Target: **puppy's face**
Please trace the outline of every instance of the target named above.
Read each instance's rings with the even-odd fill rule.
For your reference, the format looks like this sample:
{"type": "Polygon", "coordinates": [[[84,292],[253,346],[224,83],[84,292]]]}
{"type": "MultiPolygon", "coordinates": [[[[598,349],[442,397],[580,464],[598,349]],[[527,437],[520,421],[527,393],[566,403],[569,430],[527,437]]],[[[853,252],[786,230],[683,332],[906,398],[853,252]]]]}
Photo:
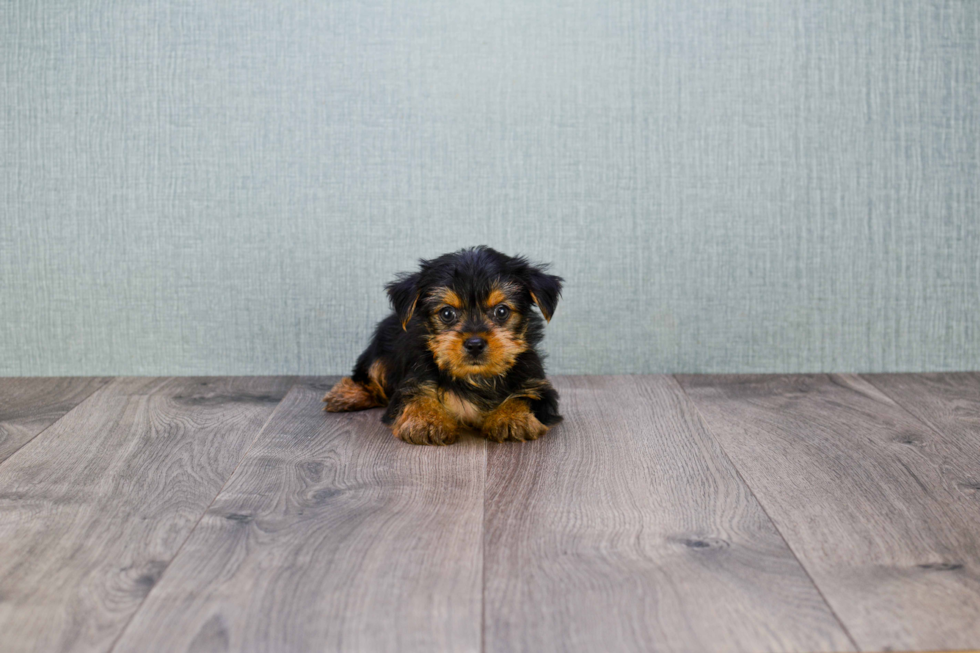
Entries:
{"type": "Polygon", "coordinates": [[[428,292],[425,300],[428,332],[427,344],[440,368],[458,378],[474,377],[491,377],[501,375],[511,368],[519,355],[527,350],[526,335],[527,319],[524,312],[528,308],[521,300],[519,287],[511,281],[496,280],[484,288],[461,279],[451,286],[436,287],[428,292]]]}
{"type": "Polygon", "coordinates": [[[420,271],[388,285],[388,293],[404,328],[412,324],[421,334],[438,367],[456,378],[474,380],[485,379],[505,374],[531,345],[528,341],[529,329],[536,328],[540,332],[540,320],[533,313],[533,305],[537,306],[546,319],[550,319],[560,295],[562,280],[520,258],[507,256],[489,248],[482,247],[449,254],[421,263],[420,271]]]}

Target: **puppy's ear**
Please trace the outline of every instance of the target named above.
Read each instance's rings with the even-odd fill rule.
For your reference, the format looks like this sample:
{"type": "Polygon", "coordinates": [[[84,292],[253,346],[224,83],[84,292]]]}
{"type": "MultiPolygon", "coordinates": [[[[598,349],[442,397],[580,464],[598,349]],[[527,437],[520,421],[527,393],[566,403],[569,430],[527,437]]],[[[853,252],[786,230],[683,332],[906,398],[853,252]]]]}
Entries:
{"type": "Polygon", "coordinates": [[[399,275],[396,280],[386,285],[386,290],[393,308],[401,324],[403,330],[407,329],[407,325],[413,315],[418,299],[420,291],[418,286],[419,282],[419,273],[399,275]]]}
{"type": "Polygon", "coordinates": [[[561,277],[548,274],[540,267],[529,266],[528,273],[528,286],[532,299],[539,309],[546,320],[550,322],[561,294],[563,281],[561,277]]]}

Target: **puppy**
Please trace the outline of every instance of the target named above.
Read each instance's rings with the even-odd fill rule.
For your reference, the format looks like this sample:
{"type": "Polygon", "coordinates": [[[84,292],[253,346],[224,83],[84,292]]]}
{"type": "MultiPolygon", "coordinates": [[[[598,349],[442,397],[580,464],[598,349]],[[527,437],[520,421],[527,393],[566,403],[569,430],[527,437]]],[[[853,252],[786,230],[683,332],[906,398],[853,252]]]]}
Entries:
{"type": "Polygon", "coordinates": [[[535,304],[546,320],[550,320],[560,297],[563,280],[520,257],[510,257],[483,245],[420,262],[420,271],[402,275],[385,287],[395,312],[379,323],[369,345],[357,360],[352,376],[343,378],[324,397],[326,411],[339,412],[386,406],[382,421],[391,428],[396,437],[410,444],[451,445],[463,430],[476,430],[493,442],[534,440],[563,419],[558,413],[558,394],[546,379],[541,357],[534,349],[543,336],[544,323],[531,307],[535,304]]]}

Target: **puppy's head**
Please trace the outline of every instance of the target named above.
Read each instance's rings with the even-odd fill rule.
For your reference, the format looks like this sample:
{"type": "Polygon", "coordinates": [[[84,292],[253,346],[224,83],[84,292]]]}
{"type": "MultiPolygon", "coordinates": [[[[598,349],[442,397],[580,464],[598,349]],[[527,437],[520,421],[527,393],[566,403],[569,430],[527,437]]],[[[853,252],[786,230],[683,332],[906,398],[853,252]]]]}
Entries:
{"type": "Polygon", "coordinates": [[[561,294],[562,278],[545,273],[545,266],[534,266],[522,257],[510,257],[487,247],[477,247],[421,261],[419,272],[403,276],[387,286],[389,296],[403,328],[419,329],[439,368],[456,378],[478,380],[505,374],[514,364],[520,354],[532,347],[540,339],[541,323],[532,308],[535,304],[547,321],[551,319],[561,294]]]}

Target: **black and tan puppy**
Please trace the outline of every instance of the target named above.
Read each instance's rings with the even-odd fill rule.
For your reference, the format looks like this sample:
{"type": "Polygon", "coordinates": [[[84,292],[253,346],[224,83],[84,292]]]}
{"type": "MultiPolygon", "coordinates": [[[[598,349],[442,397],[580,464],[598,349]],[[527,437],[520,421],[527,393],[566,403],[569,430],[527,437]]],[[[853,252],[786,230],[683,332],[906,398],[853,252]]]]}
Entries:
{"type": "Polygon", "coordinates": [[[421,261],[419,272],[401,276],[386,287],[395,312],[378,324],[371,343],[358,360],[351,377],[342,378],[324,398],[327,411],[336,412],[388,406],[382,419],[402,441],[417,444],[452,444],[463,429],[472,429],[495,441],[536,439],[562,419],[558,412],[558,394],[546,379],[541,358],[534,348],[543,337],[543,320],[531,309],[534,304],[549,321],[561,294],[562,279],[519,257],[510,257],[487,247],[476,247],[421,261]]]}

